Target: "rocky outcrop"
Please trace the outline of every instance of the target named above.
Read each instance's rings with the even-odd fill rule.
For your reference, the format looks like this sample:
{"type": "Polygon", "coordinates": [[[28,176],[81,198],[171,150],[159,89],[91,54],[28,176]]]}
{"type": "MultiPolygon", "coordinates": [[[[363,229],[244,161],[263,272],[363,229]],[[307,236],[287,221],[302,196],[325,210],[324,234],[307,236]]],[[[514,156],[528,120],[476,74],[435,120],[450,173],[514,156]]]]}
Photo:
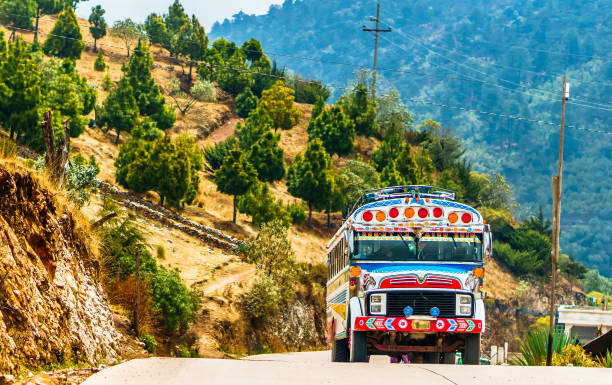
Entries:
{"type": "Polygon", "coordinates": [[[0,372],[15,372],[23,367],[34,368],[49,364],[68,362],[112,362],[117,359],[117,341],[119,337],[113,323],[111,312],[101,285],[97,281],[97,261],[91,251],[87,228],[79,228],[71,212],[60,210],[52,194],[44,188],[28,171],[0,164],[0,372]]]}

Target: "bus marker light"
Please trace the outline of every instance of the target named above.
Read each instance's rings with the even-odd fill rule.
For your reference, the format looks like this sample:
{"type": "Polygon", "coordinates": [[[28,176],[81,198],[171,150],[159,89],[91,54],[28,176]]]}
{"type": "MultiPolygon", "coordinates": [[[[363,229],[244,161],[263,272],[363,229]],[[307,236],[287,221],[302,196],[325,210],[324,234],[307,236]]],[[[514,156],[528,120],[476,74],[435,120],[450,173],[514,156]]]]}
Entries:
{"type": "Polygon", "coordinates": [[[391,208],[389,212],[389,216],[392,218],[397,218],[399,215],[399,211],[398,209],[394,207],[395,208],[391,208]]]}
{"type": "Polygon", "coordinates": [[[421,218],[426,218],[428,215],[429,214],[427,209],[423,208],[420,208],[418,211],[418,216],[421,218]]]}
{"type": "Polygon", "coordinates": [[[464,213],[461,218],[463,223],[468,223],[472,221],[472,215],[468,213],[464,213]]]}
{"type": "Polygon", "coordinates": [[[473,269],[473,273],[474,277],[479,278],[479,279],[484,277],[485,273],[485,272],[484,268],[480,267],[477,267],[473,269]]]}
{"type": "Polygon", "coordinates": [[[405,213],[404,212],[406,218],[410,218],[414,217],[415,213],[414,209],[410,207],[408,208],[406,208],[405,213]]]}
{"type": "Polygon", "coordinates": [[[406,306],[403,310],[404,315],[407,317],[411,316],[413,313],[413,308],[409,306],[406,306]]]}
{"type": "Polygon", "coordinates": [[[382,222],[386,219],[386,214],[384,212],[380,211],[379,210],[376,214],[376,217],[377,221],[382,222]]]}
{"type": "Polygon", "coordinates": [[[362,217],[364,221],[368,222],[372,220],[373,219],[373,215],[372,212],[368,211],[364,212],[362,217]]]}
{"type": "Polygon", "coordinates": [[[361,273],[361,268],[358,266],[352,266],[350,269],[350,275],[353,277],[359,277],[361,273]]]}
{"type": "Polygon", "coordinates": [[[436,317],[438,317],[440,314],[440,309],[436,307],[434,307],[430,309],[430,312],[431,316],[436,317]]]}
{"type": "Polygon", "coordinates": [[[458,219],[458,214],[454,213],[450,213],[448,217],[449,222],[454,224],[455,223],[457,222],[459,218],[458,219]]]}
{"type": "Polygon", "coordinates": [[[434,217],[438,218],[442,217],[443,213],[443,210],[441,208],[437,207],[435,209],[434,207],[433,213],[434,217]]]}

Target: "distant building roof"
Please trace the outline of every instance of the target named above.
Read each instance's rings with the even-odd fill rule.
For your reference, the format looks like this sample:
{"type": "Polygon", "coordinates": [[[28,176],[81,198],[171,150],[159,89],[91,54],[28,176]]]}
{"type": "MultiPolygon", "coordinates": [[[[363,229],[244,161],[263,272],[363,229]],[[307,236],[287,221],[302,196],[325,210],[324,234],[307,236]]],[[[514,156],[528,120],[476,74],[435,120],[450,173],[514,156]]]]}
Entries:
{"type": "Polygon", "coordinates": [[[605,326],[609,327],[612,326],[612,310],[602,310],[601,308],[584,306],[568,305],[560,305],[558,311],[559,317],[557,322],[564,324],[587,326],[605,326]]]}

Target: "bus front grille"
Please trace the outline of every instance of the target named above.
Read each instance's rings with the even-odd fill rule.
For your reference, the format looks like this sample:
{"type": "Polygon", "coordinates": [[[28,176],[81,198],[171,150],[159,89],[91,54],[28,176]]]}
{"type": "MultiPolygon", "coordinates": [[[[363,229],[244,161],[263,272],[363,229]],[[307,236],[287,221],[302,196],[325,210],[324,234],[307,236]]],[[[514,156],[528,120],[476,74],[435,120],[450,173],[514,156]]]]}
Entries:
{"type": "Polygon", "coordinates": [[[387,292],[387,316],[394,317],[403,317],[405,307],[410,306],[413,310],[413,315],[418,315],[429,316],[432,307],[437,307],[440,311],[439,317],[448,318],[456,316],[456,301],[454,292],[394,292],[387,292]]]}

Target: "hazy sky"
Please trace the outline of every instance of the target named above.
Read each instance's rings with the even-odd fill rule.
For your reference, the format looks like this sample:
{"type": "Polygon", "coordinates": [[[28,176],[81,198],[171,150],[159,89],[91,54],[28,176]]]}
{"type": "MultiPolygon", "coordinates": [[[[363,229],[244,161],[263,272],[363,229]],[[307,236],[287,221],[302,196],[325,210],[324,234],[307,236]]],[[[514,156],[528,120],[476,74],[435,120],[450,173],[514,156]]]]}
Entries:
{"type": "MultiPolygon", "coordinates": [[[[250,14],[265,14],[271,4],[281,4],[283,0],[180,0],[189,15],[195,14],[208,32],[215,21],[221,21],[241,11],[250,14]]],[[[147,15],[155,11],[158,14],[167,12],[168,6],[175,0],[90,0],[79,3],[77,7],[77,15],[82,18],[88,18],[92,7],[99,4],[106,10],[106,21],[110,25],[117,20],[131,17],[134,21],[143,22],[147,15]]]]}

